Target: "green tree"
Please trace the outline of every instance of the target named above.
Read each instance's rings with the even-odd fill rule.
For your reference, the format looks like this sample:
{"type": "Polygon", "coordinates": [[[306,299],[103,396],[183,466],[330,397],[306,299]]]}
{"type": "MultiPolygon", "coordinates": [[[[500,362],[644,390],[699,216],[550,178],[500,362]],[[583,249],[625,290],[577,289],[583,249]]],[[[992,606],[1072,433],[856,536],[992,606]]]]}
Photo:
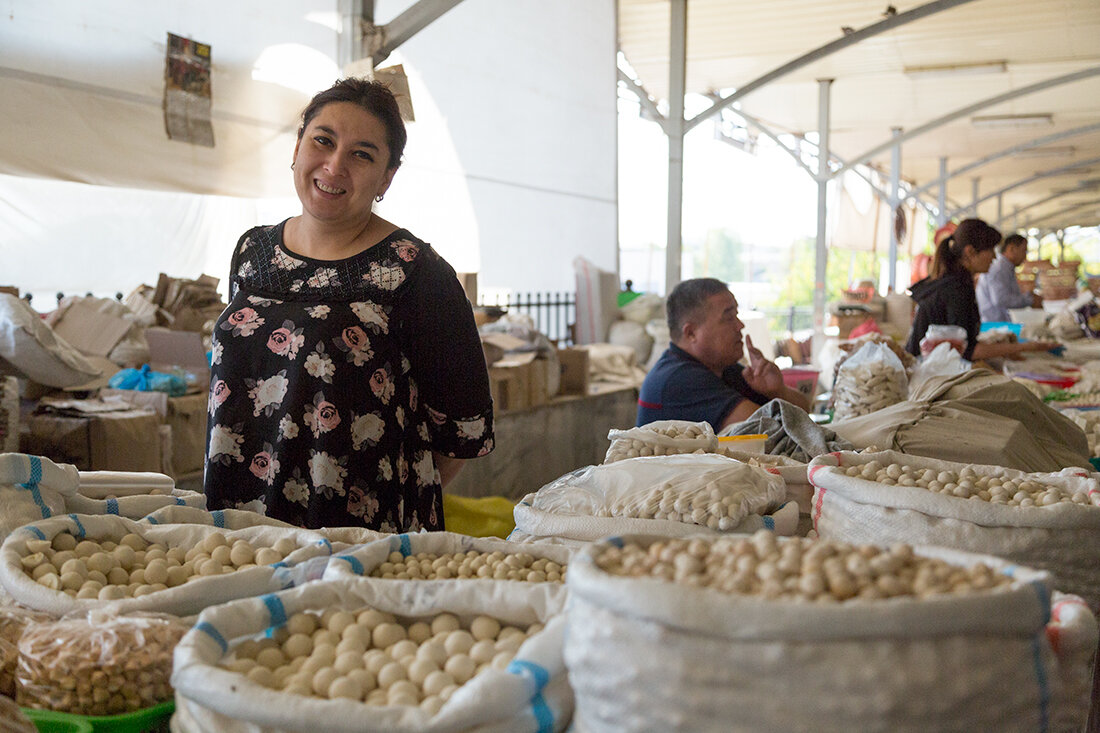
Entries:
{"type": "Polygon", "coordinates": [[[744,258],[747,247],[737,232],[727,229],[710,229],[707,233],[702,243],[691,247],[695,273],[699,276],[716,278],[725,282],[738,282],[748,279],[744,258]]]}

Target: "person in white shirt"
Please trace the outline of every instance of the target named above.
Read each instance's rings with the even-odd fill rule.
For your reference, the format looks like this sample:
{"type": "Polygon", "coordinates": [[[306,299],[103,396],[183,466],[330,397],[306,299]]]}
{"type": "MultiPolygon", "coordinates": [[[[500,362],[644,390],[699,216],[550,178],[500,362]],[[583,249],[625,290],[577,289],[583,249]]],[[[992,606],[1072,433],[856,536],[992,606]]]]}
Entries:
{"type": "Polygon", "coordinates": [[[977,299],[982,322],[1006,322],[1010,320],[1008,310],[1017,308],[1040,307],[1043,299],[1037,295],[1022,292],[1017,281],[1015,271],[1027,258],[1027,238],[1018,234],[1013,234],[1006,237],[1000,248],[1000,252],[986,273],[980,275],[976,288],[977,299]]]}

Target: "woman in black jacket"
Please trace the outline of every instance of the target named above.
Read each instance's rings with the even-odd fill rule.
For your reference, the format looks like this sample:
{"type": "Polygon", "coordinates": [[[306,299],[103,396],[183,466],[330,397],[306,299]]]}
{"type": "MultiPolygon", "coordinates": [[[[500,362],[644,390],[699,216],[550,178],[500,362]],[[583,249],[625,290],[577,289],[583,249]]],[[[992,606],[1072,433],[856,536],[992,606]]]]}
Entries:
{"type": "Polygon", "coordinates": [[[940,241],[936,249],[930,275],[912,286],[910,295],[918,305],[905,350],[912,354],[920,356],[920,343],[931,324],[961,326],[967,332],[967,343],[962,356],[970,361],[1000,357],[1013,357],[1028,351],[1044,351],[1057,347],[1056,343],[1035,341],[1024,343],[979,343],[977,339],[980,329],[980,318],[974,283],[976,276],[988,270],[996,254],[995,248],[1001,240],[1001,233],[981,219],[968,219],[961,221],[954,233],[940,241]]]}

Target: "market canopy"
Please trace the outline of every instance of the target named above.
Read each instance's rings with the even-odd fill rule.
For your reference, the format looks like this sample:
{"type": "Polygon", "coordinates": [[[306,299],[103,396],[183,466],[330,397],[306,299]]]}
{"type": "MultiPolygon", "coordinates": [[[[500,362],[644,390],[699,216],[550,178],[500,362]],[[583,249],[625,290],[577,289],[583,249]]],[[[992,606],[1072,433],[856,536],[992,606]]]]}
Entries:
{"type": "MultiPolygon", "coordinates": [[[[889,172],[894,135],[901,139],[900,176],[926,202],[937,209],[941,171],[948,175],[944,215],[978,215],[1007,229],[1036,227],[1042,231],[1100,224],[1100,3],[1095,0],[948,0],[892,6],[880,0],[779,0],[763,3],[731,3],[726,0],[692,0],[687,4],[685,92],[715,96],[717,108],[732,94],[741,94],[734,109],[758,123],[753,132],[817,137],[821,80],[831,79],[829,147],[834,156],[833,169],[862,162],[889,172]]],[[[680,0],[619,0],[620,47],[652,100],[668,101],[670,84],[670,7],[680,0]]]]}

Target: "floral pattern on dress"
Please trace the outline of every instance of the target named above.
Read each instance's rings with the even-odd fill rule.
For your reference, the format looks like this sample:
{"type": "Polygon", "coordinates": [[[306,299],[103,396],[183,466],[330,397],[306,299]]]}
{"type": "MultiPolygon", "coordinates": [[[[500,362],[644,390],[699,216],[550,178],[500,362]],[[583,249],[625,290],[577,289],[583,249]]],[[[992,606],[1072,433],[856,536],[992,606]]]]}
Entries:
{"type": "Polygon", "coordinates": [[[369,337],[360,326],[350,326],[343,329],[340,336],[332,339],[338,349],[346,354],[346,361],[357,366],[362,366],[372,359],[374,354],[369,337]]]}
{"type": "Polygon", "coordinates": [[[326,383],[331,384],[333,375],[335,374],[335,366],[332,360],[325,351],[325,347],[323,342],[319,342],[314,351],[307,356],[304,367],[309,375],[326,383]]]}
{"type": "Polygon", "coordinates": [[[252,474],[263,481],[268,485],[272,485],[279,471],[280,465],[278,459],[278,454],[275,452],[270,443],[264,443],[262,451],[253,456],[249,469],[252,474]]]}
{"type": "Polygon", "coordinates": [[[367,328],[376,334],[384,334],[388,333],[388,315],[383,307],[378,304],[367,302],[356,302],[350,304],[351,310],[367,328]]]}
{"type": "Polygon", "coordinates": [[[280,405],[287,392],[289,383],[287,379],[287,371],[284,369],[270,378],[257,380],[246,378],[242,381],[250,388],[248,394],[254,405],[253,416],[258,417],[261,413],[270,417],[280,405]]]}
{"type": "Polygon", "coordinates": [[[292,360],[297,357],[298,351],[306,339],[302,334],[303,328],[295,328],[293,321],[285,320],[280,327],[272,332],[267,341],[267,348],[275,354],[286,357],[292,360]]]}
{"type": "Polygon", "coordinates": [[[241,446],[244,442],[243,425],[228,426],[219,424],[214,424],[210,431],[208,450],[208,460],[229,466],[233,462],[243,462],[244,458],[241,452],[241,446]]]}
{"type": "Polygon", "coordinates": [[[419,374],[431,387],[418,386],[406,349],[454,349],[454,344],[420,325],[428,313],[446,323],[470,305],[443,279],[454,275],[434,251],[401,229],[378,245],[348,259],[328,262],[296,257],[282,244],[282,225],[250,229],[235,252],[230,303],[217,321],[212,339],[206,476],[204,485],[210,509],[244,506],[303,527],[354,525],[390,532],[443,528],[442,497],[433,452],[466,459],[492,450],[491,403],[487,388],[471,404],[484,405],[484,414],[455,418],[445,408],[470,372],[459,364],[485,364],[475,332],[464,334],[463,348],[419,374]],[[429,408],[424,400],[444,387],[442,402],[429,408]],[[483,418],[484,434],[476,438],[470,424],[483,418]]]}
{"type": "Polygon", "coordinates": [[[221,324],[220,329],[232,331],[233,336],[241,336],[246,337],[250,336],[261,326],[265,323],[265,319],[261,317],[253,308],[246,307],[233,312],[226,321],[221,324]]]}
{"type": "Polygon", "coordinates": [[[323,392],[316,392],[311,405],[307,405],[303,418],[304,424],[310,428],[314,438],[318,438],[323,434],[335,429],[341,422],[339,411],[333,403],[325,399],[323,392]]]}

